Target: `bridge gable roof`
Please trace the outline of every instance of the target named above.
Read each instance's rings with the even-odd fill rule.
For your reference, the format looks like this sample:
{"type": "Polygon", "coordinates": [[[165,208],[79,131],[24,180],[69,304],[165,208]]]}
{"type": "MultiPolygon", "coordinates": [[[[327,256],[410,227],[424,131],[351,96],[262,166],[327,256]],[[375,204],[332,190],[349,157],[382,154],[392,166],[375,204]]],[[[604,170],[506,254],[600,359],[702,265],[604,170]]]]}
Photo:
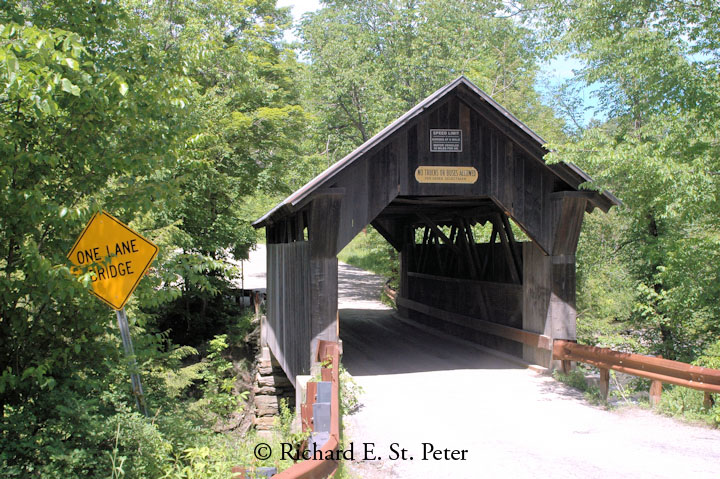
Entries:
{"type": "MultiPolygon", "coordinates": [[[[428,119],[451,100],[482,120],[483,128],[490,129],[503,151],[513,154],[513,144],[520,159],[512,159],[511,163],[522,162],[524,166],[519,166],[499,181],[506,183],[535,181],[533,177],[542,177],[541,186],[535,186],[536,194],[547,198],[550,192],[581,195],[585,200],[585,209],[590,212],[595,206],[605,211],[621,202],[609,192],[579,191],[580,184],[593,181],[591,177],[572,163],[545,164],[543,157],[548,152],[543,139],[465,77],[461,75],[426,98],[342,159],[311,180],[252,224],[257,228],[272,225],[300,211],[318,194],[343,186],[357,189],[352,183],[374,180],[381,174],[397,175],[397,184],[382,180],[376,181],[378,185],[352,191],[356,202],[361,195],[383,197],[361,199],[369,204],[365,219],[358,216],[355,221],[371,220],[397,196],[412,194],[426,195],[430,191],[442,191],[438,188],[421,190],[414,186],[414,178],[402,178],[412,176],[413,165],[428,164],[409,159],[413,154],[432,164],[424,150],[410,151],[409,134],[424,135],[424,131],[417,134],[418,128],[438,128],[428,119]],[[391,151],[371,167],[359,164],[365,159],[376,159],[381,152],[391,151]],[[405,171],[398,165],[400,156],[405,158],[405,171]],[[405,152],[396,154],[401,142],[404,146],[405,152]],[[380,167],[382,172],[369,171],[380,167]],[[394,163],[390,166],[379,164],[394,163]],[[401,188],[403,181],[406,187],[401,188]]],[[[538,231],[543,228],[539,218],[537,228],[523,223],[523,218],[513,215],[513,199],[526,196],[533,185],[516,185],[516,191],[503,196],[503,188],[509,191],[512,187],[488,185],[485,194],[493,200],[533,236],[534,230],[538,231]]],[[[492,176],[507,163],[509,157],[494,159],[492,176]]],[[[452,162],[452,153],[430,153],[429,156],[452,162]]],[[[465,156],[475,162],[490,162],[485,151],[480,158],[465,156]]],[[[343,205],[343,213],[351,212],[351,206],[343,205]]],[[[546,241],[539,240],[540,245],[547,251],[546,241]]],[[[489,165],[485,174],[488,178],[491,174],[489,165]]],[[[478,130],[477,136],[489,135],[478,130]]],[[[479,146],[473,154],[478,155],[479,146]]],[[[502,155],[495,150],[495,156],[502,155]]]]}

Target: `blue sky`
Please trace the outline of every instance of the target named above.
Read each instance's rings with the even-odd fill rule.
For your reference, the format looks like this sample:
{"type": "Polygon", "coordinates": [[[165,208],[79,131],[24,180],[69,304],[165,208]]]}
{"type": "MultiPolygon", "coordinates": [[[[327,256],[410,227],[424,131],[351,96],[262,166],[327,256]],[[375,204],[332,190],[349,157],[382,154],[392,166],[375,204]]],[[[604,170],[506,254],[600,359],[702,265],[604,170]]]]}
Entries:
{"type": "MultiPolygon", "coordinates": [[[[556,86],[574,77],[574,70],[579,70],[583,67],[583,63],[578,59],[568,56],[560,56],[541,66],[541,72],[538,84],[536,87],[541,93],[546,93],[546,90],[542,84],[543,80],[549,82],[551,85],[556,86]]],[[[593,93],[598,87],[591,85],[579,91],[582,96],[582,103],[589,109],[585,111],[584,118],[584,124],[587,125],[594,115],[599,118],[603,117],[602,112],[596,111],[598,107],[598,99],[593,93]]]]}

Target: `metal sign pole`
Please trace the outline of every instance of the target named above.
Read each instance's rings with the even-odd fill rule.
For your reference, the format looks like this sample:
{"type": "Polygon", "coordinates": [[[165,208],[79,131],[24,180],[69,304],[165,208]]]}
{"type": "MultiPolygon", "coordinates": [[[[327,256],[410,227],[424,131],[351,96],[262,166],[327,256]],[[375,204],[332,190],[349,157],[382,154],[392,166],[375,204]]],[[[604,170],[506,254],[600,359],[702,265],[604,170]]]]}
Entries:
{"type": "Polygon", "coordinates": [[[132,343],[126,314],[124,308],[120,310],[116,310],[116,314],[125,353],[128,358],[128,362],[131,370],[131,379],[133,394],[135,397],[138,408],[147,417],[149,417],[140,379],[137,369],[137,365],[134,354],[134,349],[132,343]]]}

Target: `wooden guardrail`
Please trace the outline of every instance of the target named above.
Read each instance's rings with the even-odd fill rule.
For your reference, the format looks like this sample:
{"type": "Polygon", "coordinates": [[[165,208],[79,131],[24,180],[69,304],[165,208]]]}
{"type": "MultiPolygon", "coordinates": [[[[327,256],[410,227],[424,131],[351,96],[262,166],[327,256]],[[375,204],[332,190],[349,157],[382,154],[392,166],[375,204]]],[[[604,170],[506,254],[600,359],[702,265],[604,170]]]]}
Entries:
{"type": "Polygon", "coordinates": [[[396,302],[397,295],[397,291],[395,290],[390,287],[388,282],[386,282],[383,290],[385,294],[391,301],[396,302]]]}
{"type": "Polygon", "coordinates": [[[450,312],[401,297],[386,284],[384,290],[386,295],[398,305],[448,322],[471,328],[478,331],[536,347],[552,351],[554,359],[563,361],[564,369],[570,361],[582,362],[598,367],[600,371],[600,392],[606,399],[609,391],[609,369],[653,380],[650,392],[651,402],[655,404],[659,401],[663,383],[673,384],[699,390],[705,392],[705,406],[714,404],[713,393],[720,393],[720,370],[701,367],[666,359],[630,353],[623,353],[606,348],[587,346],[571,341],[555,339],[546,336],[456,313],[450,312]]]}
{"type": "Polygon", "coordinates": [[[554,340],[553,349],[553,357],[558,360],[583,362],[598,367],[600,371],[600,388],[602,396],[607,398],[609,387],[609,369],[624,373],[646,378],[653,381],[651,388],[651,402],[655,403],[659,401],[663,383],[675,384],[705,392],[705,406],[715,403],[710,393],[720,393],[720,370],[701,367],[662,358],[630,353],[623,353],[606,348],[582,345],[572,341],[560,340],[554,340]]]}

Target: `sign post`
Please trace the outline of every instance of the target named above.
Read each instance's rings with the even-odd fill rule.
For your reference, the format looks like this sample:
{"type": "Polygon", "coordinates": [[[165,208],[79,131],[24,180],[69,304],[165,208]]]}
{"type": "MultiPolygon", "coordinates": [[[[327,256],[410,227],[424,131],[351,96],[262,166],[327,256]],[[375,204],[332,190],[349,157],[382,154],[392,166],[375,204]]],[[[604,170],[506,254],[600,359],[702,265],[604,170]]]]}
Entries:
{"type": "Polygon", "coordinates": [[[158,249],[156,245],[141,236],[116,218],[103,211],[93,216],[68,254],[68,259],[77,267],[72,271],[77,275],[88,271],[92,272],[92,293],[115,310],[124,350],[129,362],[132,389],[138,408],[147,416],[148,414],[136,361],[124,306],[157,255],[158,249]]]}
{"type": "Polygon", "coordinates": [[[131,338],[126,314],[124,309],[116,311],[117,320],[121,335],[124,350],[128,360],[133,393],[139,410],[147,417],[149,417],[139,374],[137,372],[137,363],[134,356],[134,350],[131,338]]]}

